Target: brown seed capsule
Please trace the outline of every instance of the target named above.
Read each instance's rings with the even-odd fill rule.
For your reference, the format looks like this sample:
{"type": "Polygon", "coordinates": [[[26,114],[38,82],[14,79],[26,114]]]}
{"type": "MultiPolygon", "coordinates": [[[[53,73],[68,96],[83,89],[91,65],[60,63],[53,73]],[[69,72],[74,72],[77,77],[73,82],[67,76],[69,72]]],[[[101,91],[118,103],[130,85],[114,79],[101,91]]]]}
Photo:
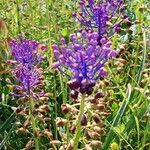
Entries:
{"type": "Polygon", "coordinates": [[[47,113],[45,112],[49,111],[49,106],[47,105],[41,105],[38,109],[38,111],[42,113],[47,113]]]}
{"type": "Polygon", "coordinates": [[[104,111],[105,109],[105,104],[101,103],[100,103],[96,105],[96,109],[100,111],[104,111]]]}
{"type": "Polygon", "coordinates": [[[66,120],[68,119],[58,118],[56,120],[56,124],[59,128],[60,127],[66,126],[68,121],[66,120]]]}
{"type": "Polygon", "coordinates": [[[50,140],[53,136],[52,133],[50,133],[52,132],[47,129],[44,130],[44,135],[48,137],[50,140]]]}
{"type": "Polygon", "coordinates": [[[94,131],[100,134],[102,129],[102,128],[98,126],[94,126],[93,129],[94,131]]]}
{"type": "Polygon", "coordinates": [[[86,143],[84,150],[92,150],[91,146],[87,144],[86,143]]]}
{"type": "Polygon", "coordinates": [[[108,86],[110,83],[110,81],[106,79],[103,80],[103,81],[106,86],[108,86]]]}
{"type": "Polygon", "coordinates": [[[48,101],[49,98],[47,97],[40,97],[39,100],[39,102],[43,103],[48,101]]]}
{"type": "Polygon", "coordinates": [[[89,132],[89,135],[91,139],[94,139],[100,136],[99,135],[97,132],[89,132]]]}
{"type": "Polygon", "coordinates": [[[26,128],[22,127],[18,129],[17,128],[17,132],[23,134],[24,134],[28,133],[28,130],[26,128]]]}
{"type": "Polygon", "coordinates": [[[23,108],[17,108],[16,111],[17,114],[21,112],[22,110],[23,112],[23,108]]]}
{"type": "Polygon", "coordinates": [[[59,150],[67,150],[67,145],[62,145],[59,150]]]}
{"type": "Polygon", "coordinates": [[[68,145],[66,150],[73,150],[74,148],[74,142],[75,141],[71,140],[68,145]]]}
{"type": "Polygon", "coordinates": [[[112,112],[101,112],[99,113],[103,116],[107,116],[106,117],[112,114],[110,113],[112,112]]]}
{"type": "Polygon", "coordinates": [[[29,140],[26,145],[24,149],[22,150],[31,150],[34,146],[34,142],[31,140],[29,140]]]}
{"type": "Polygon", "coordinates": [[[73,135],[75,133],[76,127],[75,125],[72,125],[70,129],[70,131],[73,135]]]}
{"type": "Polygon", "coordinates": [[[96,140],[92,140],[90,143],[90,146],[94,148],[101,148],[102,144],[100,141],[96,140]]]}
{"type": "Polygon", "coordinates": [[[25,110],[22,110],[22,111],[16,110],[18,111],[17,114],[19,116],[23,116],[24,117],[28,115],[23,111],[25,110]]]}
{"type": "Polygon", "coordinates": [[[53,97],[53,94],[51,93],[47,93],[43,96],[48,97],[53,97]]]}
{"type": "Polygon", "coordinates": [[[99,115],[95,114],[94,113],[92,117],[93,119],[97,124],[100,123],[101,119],[100,119],[99,115]]]}
{"type": "Polygon", "coordinates": [[[49,142],[51,143],[49,144],[52,144],[56,146],[59,146],[61,143],[61,141],[57,140],[53,140],[49,142]]]}
{"type": "Polygon", "coordinates": [[[98,126],[97,129],[96,127],[94,131],[100,134],[100,136],[104,136],[105,135],[105,131],[104,128],[99,128],[98,130],[98,126]]]}
{"type": "Polygon", "coordinates": [[[70,107],[66,105],[68,104],[62,104],[61,107],[62,112],[65,114],[67,114],[71,109],[72,108],[68,108],[70,107]]]}

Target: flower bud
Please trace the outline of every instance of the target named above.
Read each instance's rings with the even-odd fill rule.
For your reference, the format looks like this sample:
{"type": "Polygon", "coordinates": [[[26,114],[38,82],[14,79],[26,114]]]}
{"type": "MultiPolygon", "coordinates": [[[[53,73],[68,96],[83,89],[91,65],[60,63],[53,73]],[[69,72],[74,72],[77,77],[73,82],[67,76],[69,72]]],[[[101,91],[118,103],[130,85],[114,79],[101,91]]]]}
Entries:
{"type": "Polygon", "coordinates": [[[82,126],[86,126],[87,124],[87,118],[85,114],[83,114],[81,118],[81,124],[82,126]]]}
{"type": "Polygon", "coordinates": [[[98,92],[95,96],[94,98],[97,99],[104,97],[104,94],[100,92],[98,92]]]}
{"type": "Polygon", "coordinates": [[[78,91],[74,90],[71,90],[71,98],[76,99],[78,98],[78,91]]]}

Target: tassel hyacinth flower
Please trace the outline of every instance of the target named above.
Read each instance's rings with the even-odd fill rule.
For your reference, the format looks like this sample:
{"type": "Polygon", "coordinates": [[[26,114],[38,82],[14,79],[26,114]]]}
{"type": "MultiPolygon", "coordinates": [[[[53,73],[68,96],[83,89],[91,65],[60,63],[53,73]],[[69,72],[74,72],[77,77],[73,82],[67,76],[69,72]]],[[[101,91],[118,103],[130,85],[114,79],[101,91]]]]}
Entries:
{"type": "Polygon", "coordinates": [[[42,60],[41,53],[44,51],[45,47],[46,46],[39,46],[41,45],[37,42],[36,41],[24,38],[22,36],[18,36],[18,40],[12,40],[10,43],[10,47],[12,51],[12,55],[17,62],[18,63],[23,65],[26,64],[31,67],[33,65],[37,65],[37,63],[38,63],[42,60]]]}
{"type": "Polygon", "coordinates": [[[124,4],[123,0],[104,0],[96,3],[94,0],[87,0],[87,2],[83,0],[80,0],[79,3],[81,9],[81,13],[74,13],[73,16],[83,25],[89,29],[93,30],[96,29],[98,30],[98,41],[100,41],[104,36],[108,38],[109,37],[110,37],[116,32],[120,31],[120,25],[123,20],[124,19],[118,19],[122,17],[122,16],[125,5],[122,4],[124,4]]]}
{"type": "MultiPolygon", "coordinates": [[[[38,97],[38,93],[40,97],[40,95],[44,92],[36,93],[36,89],[38,92],[38,86],[41,86],[42,84],[42,73],[38,66],[42,59],[41,53],[42,53],[45,48],[45,46],[39,46],[41,45],[37,42],[36,41],[24,38],[21,36],[17,36],[19,37],[18,40],[13,40],[10,42],[10,46],[12,53],[12,55],[16,62],[15,63],[14,69],[12,71],[13,76],[16,78],[20,85],[13,86],[15,87],[13,88],[18,90],[23,94],[14,94],[14,96],[29,96],[30,94],[34,97],[38,97]]],[[[14,62],[10,60],[9,63],[14,62]]]]}
{"type": "Polygon", "coordinates": [[[89,95],[93,92],[93,88],[97,80],[105,77],[107,73],[104,67],[105,63],[111,58],[116,56],[117,52],[113,50],[111,50],[111,42],[108,41],[104,38],[100,39],[102,44],[100,47],[97,43],[98,34],[95,32],[89,33],[85,31],[81,31],[83,32],[76,35],[74,34],[70,35],[70,41],[67,45],[65,42],[65,39],[61,38],[61,45],[59,46],[55,44],[51,47],[54,49],[54,54],[58,62],[54,63],[54,68],[58,69],[60,72],[66,75],[70,78],[70,80],[68,84],[75,99],[78,94],[78,91],[83,94],[86,93],[89,95]]]}
{"type": "Polygon", "coordinates": [[[42,58],[41,54],[45,48],[45,46],[42,46],[37,42],[36,41],[24,38],[20,35],[18,40],[13,40],[10,42],[10,46],[12,53],[12,55],[15,60],[15,61],[10,60],[7,62],[11,64],[13,68],[11,73],[15,78],[17,80],[17,84],[13,85],[14,92],[11,96],[17,96],[22,103],[22,106],[16,110],[16,113],[18,113],[23,109],[27,110],[29,113],[29,118],[31,119],[31,123],[33,135],[34,139],[35,149],[38,150],[40,149],[39,144],[39,139],[37,136],[37,122],[38,124],[37,118],[33,115],[33,111],[38,111],[36,110],[35,105],[37,105],[36,107],[38,107],[39,102],[34,100],[40,99],[40,97],[46,98],[45,94],[46,94],[43,90],[44,83],[43,80],[42,73],[42,69],[38,67],[40,63],[42,59],[42,58]]]}

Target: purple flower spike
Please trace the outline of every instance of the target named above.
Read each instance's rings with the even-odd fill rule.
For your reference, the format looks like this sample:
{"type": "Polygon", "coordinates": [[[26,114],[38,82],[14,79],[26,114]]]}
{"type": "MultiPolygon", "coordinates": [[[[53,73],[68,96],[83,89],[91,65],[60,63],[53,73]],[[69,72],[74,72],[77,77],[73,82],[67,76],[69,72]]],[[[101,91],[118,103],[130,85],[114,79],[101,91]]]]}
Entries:
{"type": "Polygon", "coordinates": [[[123,5],[123,0],[104,0],[96,3],[94,0],[87,0],[87,2],[83,0],[80,0],[79,3],[80,7],[82,12],[73,15],[81,24],[87,27],[92,30],[95,28],[98,30],[98,41],[102,39],[101,38],[105,36],[108,37],[112,36],[115,32],[119,32],[120,30],[120,25],[123,19],[119,20],[121,17],[123,13],[122,11],[123,11],[125,5],[123,5]]]}
{"type": "Polygon", "coordinates": [[[18,68],[17,68],[13,71],[12,72],[12,73],[19,83],[18,85],[15,85],[16,90],[24,92],[25,93],[20,96],[22,96],[33,95],[35,91],[35,88],[37,91],[39,85],[40,86],[42,84],[41,81],[41,71],[37,68],[36,67],[32,68],[32,69],[27,66],[23,65],[25,66],[18,66],[18,68]]]}
{"type": "Polygon", "coordinates": [[[16,40],[12,40],[10,43],[10,47],[12,51],[12,54],[16,61],[20,64],[20,63],[23,64],[29,64],[27,65],[31,66],[38,63],[40,60],[41,62],[41,57],[40,53],[42,53],[42,51],[47,47],[43,46],[40,47],[40,44],[37,42],[36,41],[24,38],[21,36],[19,36],[19,40],[18,41],[16,40]]]}
{"type": "Polygon", "coordinates": [[[117,53],[116,51],[112,50],[111,49],[111,42],[109,42],[105,39],[103,38],[101,44],[102,42],[101,46],[97,45],[97,41],[98,35],[96,32],[88,33],[84,31],[81,32],[83,33],[78,33],[76,36],[75,34],[70,36],[70,41],[68,44],[64,44],[64,42],[59,46],[54,45],[52,46],[55,52],[55,56],[57,60],[58,61],[54,63],[54,68],[58,69],[59,71],[65,75],[66,75],[71,79],[68,83],[69,87],[73,90],[81,89],[80,90],[81,93],[85,93],[85,92],[90,95],[95,84],[96,80],[103,78],[108,74],[104,68],[104,66],[108,59],[113,58],[111,57],[116,57],[117,53]],[[76,40],[72,40],[73,36],[76,40]]]}
{"type": "Polygon", "coordinates": [[[42,56],[41,55],[47,46],[42,45],[37,42],[33,40],[26,39],[19,35],[18,38],[18,40],[12,40],[10,43],[10,47],[12,51],[12,54],[15,60],[15,61],[10,60],[7,62],[13,66],[12,75],[17,79],[18,83],[18,84],[14,86],[15,91],[14,96],[20,96],[18,97],[25,96],[31,96],[35,98],[36,97],[43,95],[43,90],[42,93],[40,88],[43,86],[42,79],[42,73],[41,69],[38,69],[39,65],[39,64],[42,60],[42,56]]]}

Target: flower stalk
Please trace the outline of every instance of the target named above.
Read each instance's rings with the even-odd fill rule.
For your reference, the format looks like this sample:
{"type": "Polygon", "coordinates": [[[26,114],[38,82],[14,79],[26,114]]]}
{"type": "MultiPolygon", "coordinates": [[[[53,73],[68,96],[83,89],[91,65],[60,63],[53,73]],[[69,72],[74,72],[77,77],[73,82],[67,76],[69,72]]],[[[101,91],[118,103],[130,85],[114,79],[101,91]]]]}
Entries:
{"type": "Polygon", "coordinates": [[[81,133],[81,118],[84,112],[85,100],[85,96],[83,93],[82,98],[80,102],[80,108],[79,113],[77,118],[76,129],[75,135],[74,138],[74,150],[77,150],[78,149],[78,145],[81,133]]]}
{"type": "Polygon", "coordinates": [[[39,150],[39,144],[38,139],[36,133],[37,129],[36,131],[36,119],[33,114],[34,106],[34,101],[30,96],[29,101],[29,108],[30,112],[31,122],[33,133],[35,145],[35,150],[39,150]]]}

